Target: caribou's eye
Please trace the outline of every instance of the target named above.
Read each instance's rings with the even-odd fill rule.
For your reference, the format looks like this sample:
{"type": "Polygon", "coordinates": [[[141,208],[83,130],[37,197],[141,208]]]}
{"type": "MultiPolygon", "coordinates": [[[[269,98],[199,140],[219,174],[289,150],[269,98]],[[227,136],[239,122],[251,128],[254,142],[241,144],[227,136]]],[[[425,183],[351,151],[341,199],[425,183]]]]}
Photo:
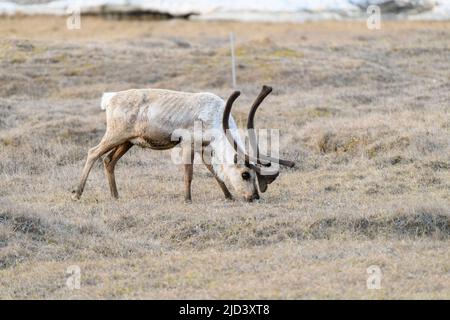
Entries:
{"type": "Polygon", "coordinates": [[[244,180],[248,180],[250,177],[250,173],[248,172],[244,172],[242,173],[242,177],[244,180]]]}

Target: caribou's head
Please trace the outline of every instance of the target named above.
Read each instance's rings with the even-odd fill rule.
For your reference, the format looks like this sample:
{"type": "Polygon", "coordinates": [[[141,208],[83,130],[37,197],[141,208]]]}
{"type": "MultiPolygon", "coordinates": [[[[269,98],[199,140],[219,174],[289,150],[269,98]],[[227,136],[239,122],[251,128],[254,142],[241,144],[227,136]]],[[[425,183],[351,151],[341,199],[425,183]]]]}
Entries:
{"type": "Polygon", "coordinates": [[[284,166],[292,167],[296,164],[291,161],[274,158],[260,153],[254,129],[254,116],[259,106],[262,102],[272,90],[272,87],[264,86],[253,104],[249,113],[247,123],[248,136],[253,155],[249,155],[235,140],[230,131],[229,120],[232,106],[234,102],[240,95],[239,91],[234,91],[227,100],[222,120],[222,126],[229,144],[235,149],[234,164],[229,164],[224,172],[235,191],[244,196],[245,200],[252,201],[259,198],[257,184],[260,192],[264,193],[269,185],[279,176],[279,170],[268,172],[267,167],[271,167],[272,163],[277,163],[284,166]]]}

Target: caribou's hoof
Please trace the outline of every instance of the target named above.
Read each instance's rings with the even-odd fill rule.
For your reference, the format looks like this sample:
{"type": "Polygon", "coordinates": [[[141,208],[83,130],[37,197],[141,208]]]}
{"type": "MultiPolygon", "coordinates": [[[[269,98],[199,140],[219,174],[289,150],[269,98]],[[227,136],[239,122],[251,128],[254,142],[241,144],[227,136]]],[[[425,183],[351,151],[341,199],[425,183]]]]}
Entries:
{"type": "Polygon", "coordinates": [[[192,199],[186,199],[183,201],[187,204],[192,204],[192,199]]]}

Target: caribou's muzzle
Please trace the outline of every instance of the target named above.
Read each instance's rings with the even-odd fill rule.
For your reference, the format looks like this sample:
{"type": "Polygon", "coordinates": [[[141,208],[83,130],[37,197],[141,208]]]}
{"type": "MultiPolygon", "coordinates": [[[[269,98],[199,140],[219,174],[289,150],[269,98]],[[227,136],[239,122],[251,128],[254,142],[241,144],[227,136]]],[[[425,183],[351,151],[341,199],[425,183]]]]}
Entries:
{"type": "Polygon", "coordinates": [[[259,195],[256,191],[256,193],[249,195],[244,196],[245,201],[249,202],[253,202],[253,200],[257,200],[260,199],[259,195]]]}

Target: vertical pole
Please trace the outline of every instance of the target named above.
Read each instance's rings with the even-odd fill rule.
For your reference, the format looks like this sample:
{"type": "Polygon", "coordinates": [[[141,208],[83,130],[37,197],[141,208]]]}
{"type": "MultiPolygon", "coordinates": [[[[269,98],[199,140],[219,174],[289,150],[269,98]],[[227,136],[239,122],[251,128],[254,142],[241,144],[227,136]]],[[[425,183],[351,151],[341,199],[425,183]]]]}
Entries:
{"type": "Polygon", "coordinates": [[[235,59],[234,40],[234,33],[232,32],[230,32],[230,40],[231,58],[232,76],[232,83],[233,89],[236,89],[236,72],[235,68],[236,68],[235,63],[235,59]]]}

